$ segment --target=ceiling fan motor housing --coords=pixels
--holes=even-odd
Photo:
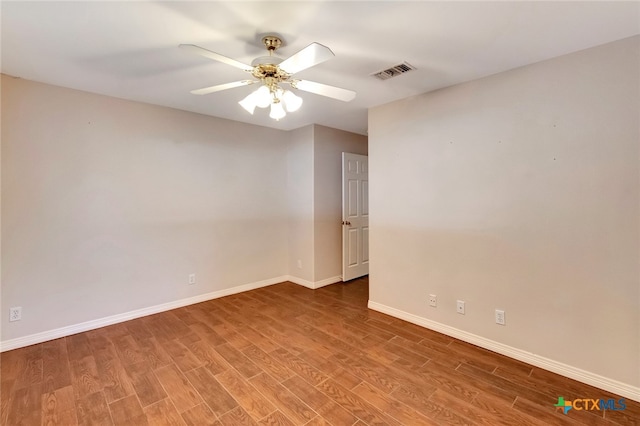
[[[273,65],[271,66],[279,65],[282,61],[283,63],[283,59],[275,56],[261,56],[256,58],[250,63],[253,67],[261,65]]]

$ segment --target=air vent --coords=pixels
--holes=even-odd
[[[402,63],[394,66],[384,70],[378,72],[371,75],[381,80],[386,80],[408,72],[417,69],[406,62]]]

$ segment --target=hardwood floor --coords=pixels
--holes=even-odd
[[[291,283],[284,283],[170,311],[8,352],[1,354],[1,425],[148,425],[451,425],[456,424],[513,425],[639,425],[640,404],[626,399],[626,410],[582,411],[575,409],[564,415],[554,407],[561,395],[567,400],[582,398],[616,398],[620,397],[368,309],[368,280],[364,278],[349,283],[329,286],[313,291]]]

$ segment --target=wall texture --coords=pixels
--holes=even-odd
[[[275,130],[2,76],[2,200],[1,341],[15,347],[85,328],[90,328],[181,303],[187,303],[289,279],[312,288],[340,275],[340,151],[366,152],[366,137],[324,127],[309,126],[289,132]],[[23,320],[8,323],[8,310],[15,305],[23,308]],[[196,273],[196,285],[187,284],[190,273]]]
[[[288,153],[288,186],[287,193],[289,205],[289,270],[293,280],[298,283],[313,288],[340,281],[342,270],[342,240],[341,214],[342,203],[341,152],[351,152],[361,154],[367,154],[367,137],[349,132],[318,125],[311,125],[290,132],[290,143]]]
[[[369,118],[371,240],[370,300],[373,304],[491,341],[635,387],[640,387],[640,235],[639,112],[640,38],[634,37],[372,109]],[[506,310],[506,327],[494,324],[494,309]],[[455,313],[456,299],[466,300],[466,316]],[[428,307],[427,294],[438,295],[438,308]]]
[[[2,341],[14,338],[277,277],[288,275],[287,133],[170,109],[121,100],[2,76]],[[8,323],[8,307],[23,306],[21,322]],[[197,285],[188,285],[189,273],[196,273]]]
[[[289,270],[292,276],[309,286],[314,280],[314,253],[313,174],[313,126],[305,126],[305,127],[291,131],[287,160],[287,166],[288,180],[287,189],[289,220],[288,226],[289,256]]]
[[[314,125],[314,179],[314,260],[314,281],[319,282],[341,276],[342,272],[342,161],[342,152],[367,155],[368,142],[366,136],[347,132],[319,125]]]

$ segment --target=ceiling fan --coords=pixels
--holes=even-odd
[[[293,112],[300,108],[302,99],[289,90],[284,90],[281,85],[288,85],[292,88],[324,96],[346,102],[353,100],[356,95],[354,91],[306,80],[297,79],[292,76],[301,71],[321,63],[333,57],[333,53],[328,47],[314,42],[285,60],[272,54],[282,45],[282,41],[278,36],[271,35],[262,37],[262,41],[270,55],[255,58],[250,65],[235,60],[192,44],[181,44],[179,47],[205,57],[233,66],[251,74],[255,79],[242,80],[208,87],[191,91],[191,93],[198,95],[208,94],[237,87],[261,83],[260,87],[238,103],[252,115],[256,107],[264,108],[271,106],[270,117],[278,120],[286,116],[286,112]]]

